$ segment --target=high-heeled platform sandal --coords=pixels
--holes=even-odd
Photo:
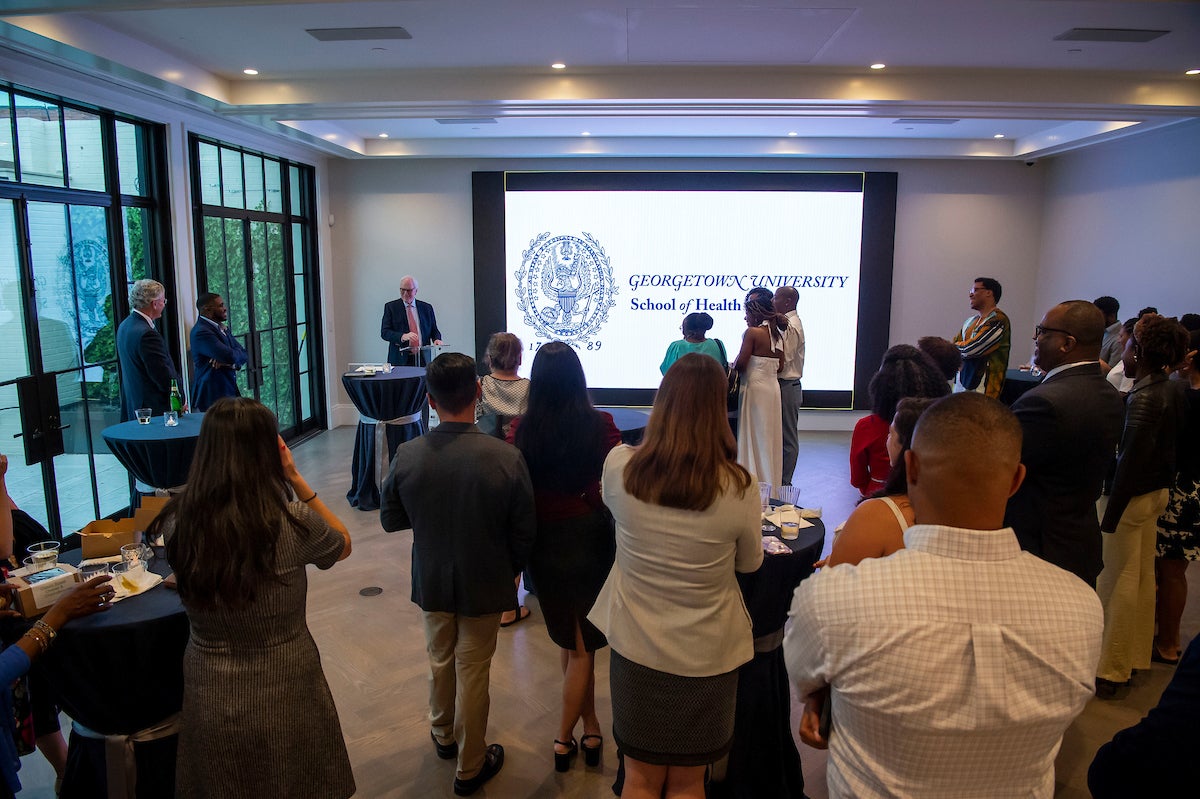
[[[598,734],[584,734],[580,739],[580,747],[584,755],[585,765],[593,767],[600,765],[600,759],[603,742],[603,736]],[[587,746],[588,739],[592,739],[599,742],[596,746]]]
[[[561,741],[555,738],[553,743],[560,746],[569,747],[567,752],[554,751],[555,770],[558,772],[565,772],[569,770],[571,760],[578,752],[578,746],[576,741],[573,737],[568,741]]]

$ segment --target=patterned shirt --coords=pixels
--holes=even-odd
[[[802,697],[827,684],[832,687],[832,725],[828,779],[830,797],[920,796],[924,799],[979,797],[1053,797],[1055,759],[1064,731],[1092,695],[1103,629],[1103,612],[1095,592],[1080,579],[1020,549],[1012,528],[984,531],[916,524],[904,533],[906,548],[888,557],[833,567],[802,583],[796,591],[784,647],[788,670]]]
[[[500,380],[491,375],[485,375],[480,379],[481,395],[475,410],[476,421],[485,414],[492,413],[502,416],[513,417],[525,414],[530,384],[528,379],[522,378],[515,380]]]
[[[960,385],[969,390],[974,390],[981,384],[986,395],[998,399],[1004,384],[1011,346],[1011,321],[1000,309],[995,308],[988,314],[967,319],[954,340],[964,361],[959,374]]]

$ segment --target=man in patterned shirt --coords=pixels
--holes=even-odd
[[[905,532],[905,548],[888,557],[824,570],[797,588],[784,647],[788,670],[806,704],[800,727],[801,738],[815,747],[829,746],[828,784],[830,797],[918,796],[927,799],[990,796],[1053,797],[1055,783],[1053,765],[1065,730],[1091,697],[1103,630],[1103,612],[1094,591],[1075,576],[1022,550],[1011,528],[1002,528],[1007,499],[1022,483],[1021,428],[1014,415],[997,401],[975,393],[959,393],[936,402],[920,418],[906,462],[909,495],[918,523]],[[828,695],[833,726],[827,740],[819,731],[820,704]]]
[[[966,320],[954,340],[963,358],[958,380],[961,390],[980,391],[993,398],[999,398],[1005,379],[1011,344],[1011,324],[1008,318],[997,306],[1002,294],[1002,286],[994,278],[982,277],[976,278],[969,296],[969,303],[975,315]]]

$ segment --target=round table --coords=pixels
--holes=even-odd
[[[613,417],[614,423],[620,432],[622,443],[632,445],[640,443],[643,434],[650,414],[646,411],[627,407],[605,406],[597,406],[597,410],[609,413]]]
[[[350,505],[364,511],[377,510],[380,506],[379,488],[397,446],[424,433],[422,414],[425,404],[425,369],[421,367],[394,367],[390,373],[379,372],[374,375],[353,372],[342,375],[342,383],[360,415],[354,446],[351,487],[347,495]]]
[[[796,540],[784,540],[791,554],[766,555],[758,572],[736,575],[752,620],[755,648],[755,658],[739,668],[734,737],[723,780],[709,784],[708,796],[744,799],[802,797],[804,784],[799,753],[792,736],[790,684],[782,648],[783,631],[795,588],[814,571],[813,563],[820,559],[825,537],[825,529],[821,519],[809,519],[813,526],[801,529]]]
[[[181,711],[183,692],[183,654],[189,638],[189,622],[177,592],[161,585],[142,594],[123,600],[108,611],[72,621],[60,631],[54,644],[40,660],[64,710],[76,723],[100,735],[129,735],[151,727]],[[105,741],[72,731],[62,797],[73,797],[103,797],[107,795]],[[174,788],[176,735],[134,745],[138,796],[172,796]],[[157,557],[150,569],[164,576],[171,572],[168,563]],[[62,554],[63,562],[78,563],[81,553],[77,550]]]
[[[162,416],[152,417],[149,425],[143,425],[133,420],[110,426],[102,431],[102,437],[118,460],[133,476],[146,485],[161,488],[168,488],[185,484],[195,450],[203,417],[203,413],[190,413],[180,416],[178,426],[167,427]]]
[[[1040,384],[1044,378],[1044,374],[1034,375],[1028,370],[1010,369],[1006,371],[1005,381],[999,399],[1006,405],[1012,405],[1019,397],[1032,388]]]

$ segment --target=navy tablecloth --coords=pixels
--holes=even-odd
[[[621,434],[622,444],[637,445],[641,441],[649,416],[648,412],[632,408],[607,406],[597,406],[597,410],[603,411],[611,414],[615,424]]]
[[[1010,369],[1006,371],[1005,381],[999,399],[1006,405],[1011,405],[1025,392],[1040,384],[1045,375],[1033,376],[1030,372],[1017,369]]]
[[[107,735],[130,734],[154,725],[181,710],[183,691],[182,657],[189,637],[189,623],[177,592],[161,585],[143,594],[123,600],[108,611],[72,621],[59,632],[56,641],[40,661],[56,690],[63,710],[74,720],[96,732]],[[62,798],[106,796],[104,743],[72,732]],[[168,797],[174,793],[176,736],[135,745],[138,797]],[[165,576],[171,570],[163,559],[154,560],[152,570]],[[64,562],[77,563],[81,553],[76,550],[61,555]]]
[[[152,417],[150,425],[142,425],[133,420],[108,427],[102,431],[102,436],[112,452],[123,466],[139,480],[149,486],[167,488],[185,484],[195,451],[203,416],[202,412],[182,415],[177,426],[167,427],[162,416]]]
[[[425,369],[420,367],[394,367],[390,373],[379,373],[371,377],[351,372],[343,375],[342,382],[354,405],[365,419],[386,421],[421,413],[426,401]],[[352,465],[352,482],[347,498],[351,506],[366,511],[376,510],[380,507],[379,484],[376,475],[376,424],[360,419],[356,433]],[[389,449],[387,463],[399,444],[423,434],[425,425],[418,419],[406,424],[386,424],[386,436]]]

